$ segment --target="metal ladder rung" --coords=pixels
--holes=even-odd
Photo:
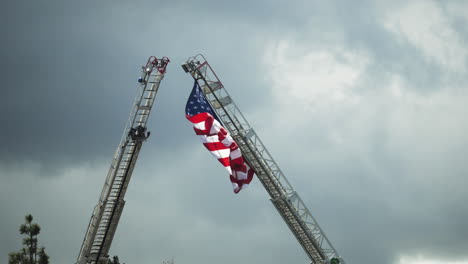
[[[77,263],[82,264],[96,264],[107,258],[114,234],[123,205],[123,195],[131,176],[131,170],[135,162],[141,143],[139,139],[131,139],[129,134],[129,129],[125,129],[123,141],[118,146],[124,149],[118,149],[114,157],[109,174],[112,179],[106,180],[104,191],[106,197],[99,200],[98,211],[93,213],[90,224],[85,236]],[[151,65],[151,71],[145,71],[149,64],[147,64],[143,70],[143,75],[140,76],[145,80],[138,87],[138,94],[135,100],[131,111],[127,128],[131,127],[135,128],[140,125],[145,127],[156,97],[161,81],[164,76],[164,72],[159,70],[157,66]],[[165,68],[158,60],[159,67]]]

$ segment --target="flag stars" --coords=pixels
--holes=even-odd
[[[197,84],[195,84],[195,85],[188,100],[187,99],[186,111],[186,115],[191,116],[203,113],[208,113],[213,116],[216,116],[208,101],[205,97],[205,96]]]

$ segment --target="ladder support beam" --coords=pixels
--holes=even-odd
[[[189,73],[198,84],[223,124],[237,143],[245,159],[255,171],[255,173],[269,195],[273,204],[296,238],[313,264],[332,264],[345,263],[328,239],[297,193],[287,179],[262,142],[234,102],[218,77],[204,57],[200,54],[188,59],[182,66],[185,72]]]
[[[115,153],[104,184],[98,203],[94,209],[89,223],[76,264],[107,264],[109,251],[125,204],[124,197],[143,143],[149,136],[146,125],[161,81],[164,77],[169,60],[166,56],[161,59],[151,56],[142,68],[142,74],[139,80],[138,94],[136,97],[120,143]]]

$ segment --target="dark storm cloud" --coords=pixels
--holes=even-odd
[[[3,10],[7,23],[3,24],[2,31],[6,41],[2,50],[2,73],[4,95],[1,100],[1,119],[7,129],[2,129],[0,137],[8,139],[0,152],[1,160],[5,162],[36,161],[48,168],[97,158],[111,153],[121,135],[135,92],[136,80],[148,54],[168,55],[172,60],[161,90],[169,90],[170,93],[161,92],[156,103],[156,111],[164,113],[161,117],[166,128],[174,136],[180,129],[183,105],[192,79],[181,71],[180,65],[187,57],[202,51],[209,51],[211,56],[222,58],[211,62],[219,65],[228,64],[232,66],[219,71],[226,73],[235,69],[252,67],[252,59],[245,55],[239,58],[236,54],[245,53],[244,46],[248,39],[238,39],[241,28],[229,29],[229,25],[213,25],[211,20],[194,21],[196,16],[190,12],[190,6],[184,7],[178,16],[167,14],[174,11],[164,5],[155,11],[124,3],[109,2],[64,4],[60,2],[47,4],[36,2],[29,4],[18,2]],[[197,38],[213,40],[201,44]],[[244,79],[255,79],[246,71]],[[210,26],[214,30],[196,30]],[[179,29],[185,31],[184,36],[178,35]],[[230,54],[222,56],[229,48]]]
[[[8,29],[6,34],[12,45],[3,49],[2,78],[6,82],[3,89],[6,95],[2,97],[2,119],[7,128],[2,130],[2,137],[10,139],[2,150],[2,160],[37,160],[49,163],[91,155],[96,155],[111,142],[117,141],[120,135],[111,132],[121,128],[125,120],[124,114],[130,109],[130,100],[125,100],[125,95],[130,96],[134,91],[122,89],[122,81],[114,77],[126,69],[118,55],[123,50],[122,43],[105,32],[114,31],[111,22],[98,21],[94,24],[86,20],[86,14],[92,18],[93,14],[78,6],[65,6],[60,3],[44,6],[44,3],[35,2],[21,6],[19,2],[14,6],[3,10],[11,15],[11,23],[2,26]]]
[[[0,152],[1,161],[18,163],[31,161],[43,164],[46,172],[63,164],[68,164],[105,156],[111,153],[120,136],[134,93],[135,81],[139,73],[139,65],[143,64],[146,56],[155,52],[171,56],[172,62],[162,88],[171,90],[171,94],[162,91],[157,103],[163,106],[156,111],[169,114],[161,115],[171,133],[179,131],[180,126],[171,127],[172,117],[181,115],[177,107],[182,109],[186,95],[186,87],[190,86],[190,78],[182,73],[179,64],[189,56],[199,52],[208,51],[207,56],[228,85],[235,88],[231,93],[235,96],[244,94],[241,106],[250,107],[255,102],[265,102],[269,95],[260,89],[250,88],[263,86],[255,74],[257,55],[254,50],[261,50],[261,44],[253,50],[246,50],[245,45],[254,41],[249,35],[251,23],[272,23],[280,28],[291,23],[279,9],[268,3],[251,5],[250,12],[256,12],[260,7],[264,10],[257,15],[243,13],[245,5],[238,4],[220,5],[214,2],[190,3],[177,2],[173,4],[162,3],[155,10],[143,8],[133,4],[104,1],[96,3],[28,2],[12,3],[2,11],[4,22],[1,29],[5,39],[3,44],[1,70],[4,95],[1,100],[1,119],[7,129],[2,129],[0,136],[8,139]],[[241,70],[241,77],[228,73]],[[238,25],[239,17],[246,21]],[[217,20],[226,21],[223,23],[213,23]]]

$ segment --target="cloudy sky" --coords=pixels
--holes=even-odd
[[[8,252],[20,249],[21,238],[17,230],[27,213],[32,213],[43,229],[39,239],[54,263],[75,263],[92,210],[97,202],[112,156],[121,136],[136,90],[140,67],[150,55],[168,56],[171,60],[149,122],[151,137],[144,145],[126,196],[127,202],[110,252],[127,263],[154,264],[172,258],[178,263],[256,263],[309,263],[305,254],[275,210],[259,181],[255,179],[248,190],[234,196],[225,171],[201,145],[184,116],[184,106],[192,85],[191,78],[179,67],[188,57],[200,53],[205,55],[232,96],[311,211],[332,243],[348,264],[468,264],[468,167],[467,163],[468,149],[468,2],[464,1],[244,1],[89,1],[25,0],[4,2],[0,9],[1,59],[0,136],[3,140],[0,149],[0,258],[6,262]]]

